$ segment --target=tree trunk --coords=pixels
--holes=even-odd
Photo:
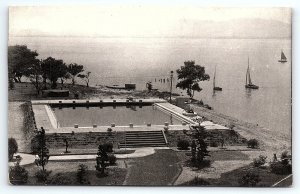
[[[36,83],[35,84],[37,92],[37,96],[38,96],[40,92],[39,88],[38,77],[36,75]]]
[[[46,90],[47,88],[47,78],[43,76],[43,89]]]
[[[61,79],[61,85],[63,86],[64,85],[64,81],[62,77]]]
[[[18,78],[18,82],[21,83],[22,83],[21,78],[21,76],[18,76],[20,77],[16,77]]]
[[[72,84],[74,87],[75,83],[75,77],[73,75],[72,80]]]
[[[56,89],[57,88],[57,84],[56,81],[52,81],[51,87],[52,89]]]

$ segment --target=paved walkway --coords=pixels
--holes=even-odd
[[[35,120],[36,122],[37,128],[43,127],[44,128],[46,132],[50,129],[54,128],[53,127],[52,125],[46,109],[46,107],[47,105],[40,104],[42,105],[32,105],[32,108],[35,116]]]
[[[148,148],[136,148],[134,153],[128,154],[116,154],[114,155],[118,158],[116,159],[123,159],[136,158],[143,157],[154,154],[156,149],[169,149],[169,147],[156,147],[151,148],[147,147]],[[84,160],[95,159],[97,155],[62,155],[58,156],[50,156],[49,161],[56,161],[75,160]],[[34,163],[35,157],[35,155],[29,154],[18,153],[14,155],[20,155],[22,158],[20,165],[26,165]],[[9,162],[9,166],[13,166],[14,164],[14,162]]]

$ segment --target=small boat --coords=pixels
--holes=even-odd
[[[216,72],[216,66],[215,68],[214,76],[213,83],[213,90],[216,91],[222,91],[222,88],[220,87],[215,86],[215,82]]]
[[[115,89],[120,89],[131,90],[135,90],[136,86],[135,84],[125,84],[125,86],[116,85],[112,85],[112,86],[107,85],[106,88]]]
[[[252,83],[250,74],[249,61],[249,56],[248,59],[248,66],[246,76],[246,81],[245,88],[252,89],[259,89],[259,86],[256,85]]]
[[[283,51],[281,51],[281,59],[277,61],[283,63],[287,62],[287,59]]]

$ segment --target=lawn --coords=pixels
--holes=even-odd
[[[213,161],[218,161],[235,160],[248,160],[249,158],[249,156],[245,154],[240,151],[225,151],[225,150],[220,151],[222,150],[218,151],[212,151],[208,154],[210,154],[210,160]]]
[[[288,175],[280,175],[272,173],[269,168],[263,168],[253,167],[251,163],[250,165],[245,166],[226,173],[222,173],[220,178],[216,179],[201,179],[201,181],[210,183],[209,184],[209,186],[223,186],[227,187],[231,186],[232,187],[236,187],[240,186],[240,181],[243,176],[249,171],[254,172],[259,175],[259,177],[260,181],[258,182],[257,187],[270,187],[287,176]],[[288,180],[283,181],[282,185],[278,185],[281,186],[290,186],[292,183],[292,178],[286,179]],[[192,185],[192,182],[186,182],[181,185]]]
[[[84,164],[88,166],[87,177],[91,184],[89,185],[122,185],[124,181],[126,176],[127,170],[125,167],[124,162],[123,160],[118,160],[118,164],[119,165],[110,167],[107,169],[108,175],[107,177],[97,178],[96,173],[95,166],[96,162],[91,160],[92,161],[80,161],[82,162],[74,161],[54,162],[50,161],[46,166],[46,170],[50,170],[53,172],[50,174],[49,181],[54,176],[59,173],[62,173],[63,177],[65,177],[70,183],[70,185],[78,185],[76,178],[77,171],[79,163],[80,164]],[[37,183],[35,176],[35,174],[39,169],[40,168],[34,165],[30,165],[26,167],[25,167],[29,174],[28,183],[26,184],[31,185],[37,185],[42,183]]]
[[[287,176],[288,175],[278,175],[273,173],[268,169],[254,167],[251,165],[250,165],[222,174],[220,179],[213,180],[209,180],[210,184],[214,186],[239,186],[239,181],[248,171],[252,171],[257,173],[259,176],[261,180],[258,184],[257,186],[268,187],[272,186],[274,184]]]
[[[156,150],[156,153],[145,157],[132,159],[128,164],[129,166],[129,171],[124,185],[155,186],[161,186],[172,185],[175,180],[181,171],[179,163],[180,161],[175,151],[171,150]]]

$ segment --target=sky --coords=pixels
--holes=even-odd
[[[138,37],[150,36],[173,37],[186,35],[197,36],[197,32],[190,33],[193,29],[198,29],[203,24],[208,24],[212,22],[217,25],[209,25],[209,28],[215,28],[215,32],[223,29],[218,29],[218,23],[223,23],[246,19],[260,19],[291,24],[291,12],[289,8],[239,8],[223,8],[180,6],[115,6],[85,6],[63,7],[10,7],[9,12],[9,36],[102,36],[106,37],[113,36]],[[213,31],[206,31],[203,36],[210,35]],[[180,26],[185,29],[178,28]]]

